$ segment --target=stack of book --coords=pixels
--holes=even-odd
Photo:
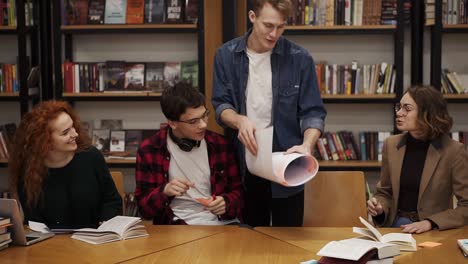
[[[11,237],[11,233],[9,232],[8,231],[7,227],[10,226],[11,226],[10,218],[2,217],[0,217],[0,250],[7,248],[12,241]]]

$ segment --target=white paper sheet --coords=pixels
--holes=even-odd
[[[276,152],[272,153],[273,131],[273,127],[269,127],[264,129],[258,129],[255,134],[258,148],[257,152],[257,156],[254,156],[246,149],[246,162],[248,170],[253,174],[271,181],[276,182],[285,186],[297,186],[305,183],[313,178],[318,171],[319,167],[317,160],[313,156],[304,154],[294,153],[285,155],[284,152]]]

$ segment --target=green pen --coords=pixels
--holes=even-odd
[[[371,193],[369,185],[367,181],[366,182],[366,186],[368,194],[369,200],[372,199],[372,193]]]

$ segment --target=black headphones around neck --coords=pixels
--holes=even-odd
[[[201,141],[191,140],[193,139],[181,138],[177,138],[173,133],[171,128],[169,126],[168,130],[170,131],[168,131],[171,138],[178,146],[182,151],[189,152],[195,147],[199,148]]]

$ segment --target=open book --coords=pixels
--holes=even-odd
[[[416,242],[411,234],[399,233],[390,233],[383,235],[374,227],[371,224],[361,217],[359,217],[361,223],[365,225],[368,228],[353,227],[353,232],[364,236],[369,239],[380,242],[387,243],[395,244],[399,246],[401,251],[416,251]]]
[[[393,244],[377,242],[373,241],[356,238],[352,238],[344,240],[336,241],[332,241],[325,245],[316,255],[327,257],[350,260],[356,261],[360,259],[368,252],[372,250],[376,250],[377,252],[375,258],[381,259],[388,258],[401,254],[398,246]]]
[[[109,220],[104,223],[96,229],[89,228],[85,228],[74,230],[76,231],[72,236],[72,238],[93,244],[101,244],[121,240],[145,236],[149,235],[148,234],[144,226],[144,225],[139,224],[142,220],[138,217],[121,216],[117,216]]]

